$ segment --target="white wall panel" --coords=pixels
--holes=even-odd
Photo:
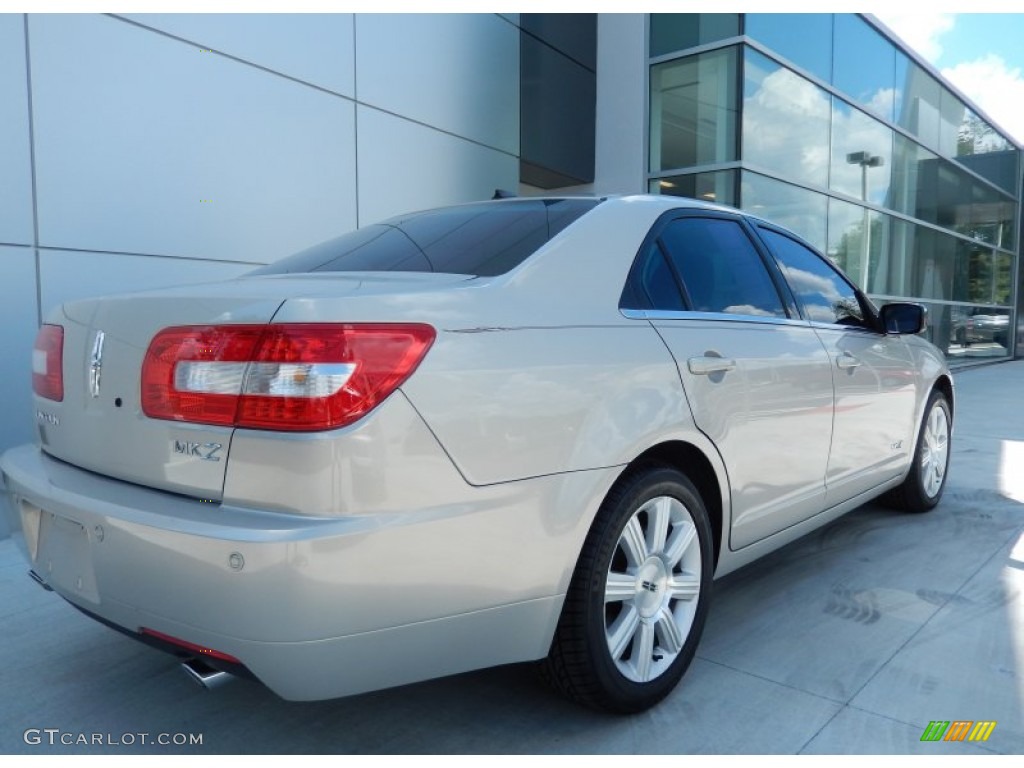
[[[31,353],[37,326],[34,249],[26,247],[0,247],[0,326],[3,330],[2,354],[0,360],[0,452],[12,446],[31,441],[33,437],[33,414],[31,398]]]
[[[0,14],[0,115],[0,242],[32,244],[33,238],[28,110],[24,39],[24,17],[20,14]]]
[[[354,226],[354,108],[352,102],[106,16],[31,15],[30,22],[40,243],[50,246],[258,261],[269,261]]]
[[[49,311],[67,301],[183,284],[211,282],[235,277],[254,268],[253,266],[213,261],[101,253],[41,250],[40,255],[41,304],[44,319]]]
[[[598,193],[646,193],[645,173],[646,167],[643,154],[645,122],[646,59],[645,14],[598,14],[598,46],[595,151],[595,180],[592,190]]]
[[[448,204],[491,198],[496,188],[515,190],[518,183],[518,158],[360,105],[359,110],[359,174],[360,222],[362,226],[401,213]]]
[[[198,47],[211,48],[346,95],[353,96],[354,80],[353,26],[352,14],[249,14],[186,14],[124,14],[127,18],[196,43]]]
[[[361,15],[356,16],[357,82],[357,99],[516,155],[519,151],[519,29],[493,14]]]

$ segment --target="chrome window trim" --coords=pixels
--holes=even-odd
[[[621,308],[620,313],[628,319],[637,320],[659,321],[690,320],[724,322],[749,323],[767,325],[780,325],[806,327],[813,325],[804,319],[767,316],[744,315],[727,313],[704,312],[685,310],[652,310]]]

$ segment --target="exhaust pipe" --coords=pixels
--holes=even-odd
[[[30,578],[44,589],[44,590],[52,592],[53,588],[36,572],[33,570],[29,570],[28,574]]]
[[[232,677],[230,673],[211,667],[199,658],[193,658],[181,664],[181,668],[189,678],[203,688],[209,690],[220,686],[229,681]]]

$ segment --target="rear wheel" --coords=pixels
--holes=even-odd
[[[622,477],[601,506],[577,564],[550,654],[544,665],[545,676],[558,690],[587,705],[617,712],[638,712],[653,706],[673,689],[693,659],[707,613],[713,569],[712,538],[706,510],[697,490],[685,475],[669,467],[654,465],[640,468]]]
[[[952,420],[948,401],[943,393],[937,390],[929,397],[919,435],[912,466],[903,483],[885,495],[882,500],[896,508],[912,512],[926,512],[935,507],[939,501],[944,490],[950,456]]]

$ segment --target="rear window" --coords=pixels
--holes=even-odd
[[[558,233],[598,204],[598,199],[530,199],[488,202],[430,210],[401,216],[348,233],[256,270],[249,274],[271,274],[364,271],[401,271],[446,273],[486,276],[500,275],[518,265]]]

